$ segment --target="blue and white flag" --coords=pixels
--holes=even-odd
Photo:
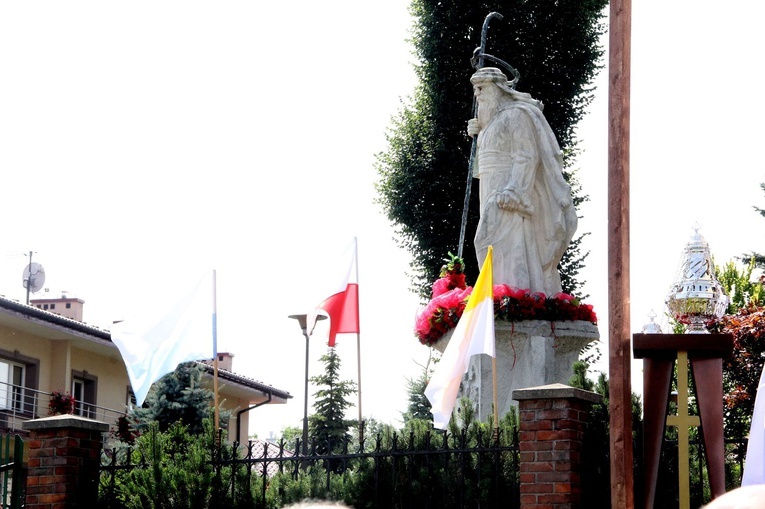
[[[205,276],[178,301],[169,307],[151,312],[134,320],[130,319],[113,324],[110,337],[121,353],[138,406],[142,405],[152,384],[168,373],[174,371],[179,364],[190,361],[212,359],[216,356],[215,347],[214,274],[210,273]]]

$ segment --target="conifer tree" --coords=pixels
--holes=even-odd
[[[168,374],[158,381],[149,393],[143,408],[134,408],[131,415],[136,427],[140,431],[146,430],[151,422],[157,422],[161,431],[167,431],[174,423],[179,422],[187,427],[190,434],[198,434],[204,431],[203,419],[212,417],[214,396],[211,390],[204,388],[201,381],[203,368],[194,362],[180,364],[173,373]]]
[[[427,368],[424,368],[420,375],[416,378],[411,378],[407,380],[408,405],[407,410],[403,415],[404,421],[406,423],[411,420],[422,420],[432,422],[433,418],[431,411],[431,405],[424,392],[428,382]]]
[[[340,370],[341,362],[335,347],[329,347],[327,353],[320,359],[325,365],[324,373],[310,378],[310,382],[316,386],[314,407],[315,413],[310,416],[309,425],[311,436],[316,442],[318,452],[325,453],[349,437],[348,430],[354,421],[345,418],[346,411],[354,405],[347,398],[357,392],[355,381],[340,379]]]

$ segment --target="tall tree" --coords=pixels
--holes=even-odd
[[[388,149],[377,157],[378,183],[378,201],[397,230],[399,243],[413,255],[413,290],[424,297],[429,297],[429,286],[437,277],[445,253],[457,251],[466,187],[471,141],[466,134],[466,121],[473,116],[470,57],[480,42],[482,24],[488,13],[495,11],[503,15],[505,19],[492,21],[489,31],[487,52],[513,65],[522,74],[518,88],[545,103],[544,113],[564,151],[566,166],[570,168],[576,153],[575,128],[593,97],[592,81],[599,68],[603,51],[598,41],[605,28],[602,19],[607,0],[502,0],[493,2],[465,0],[413,0],[411,8],[415,21],[412,40],[417,61],[415,68],[419,81],[410,101],[393,120],[388,132]],[[472,239],[478,223],[478,203],[477,186],[472,186],[463,254],[467,263],[468,280],[475,281],[478,271]],[[563,290],[575,294],[579,284],[575,279],[586,255],[580,253],[582,235],[574,240],[562,263]],[[567,171],[576,205],[585,200],[575,179]]]
[[[324,363],[325,369],[324,373],[310,378],[311,383],[317,386],[314,405],[315,413],[310,416],[309,423],[312,438],[316,441],[318,452],[322,453],[327,452],[328,448],[341,443],[344,439],[349,438],[348,430],[354,421],[345,418],[346,410],[354,405],[347,397],[356,393],[356,384],[352,380],[340,380],[340,372],[341,362],[335,347],[329,347],[328,352],[319,359]]]
[[[428,382],[428,370],[425,366],[420,374],[417,378],[411,378],[407,380],[408,405],[407,410],[403,415],[403,419],[405,423],[411,420],[423,420],[432,423],[433,417],[431,410],[431,405],[424,392]]]
[[[743,255],[742,258],[746,264],[747,263],[754,262],[755,266],[760,269],[765,269],[765,254],[760,253],[753,251],[751,253]],[[765,209],[754,206],[755,211],[765,218]],[[761,189],[765,192],[765,182],[760,184]]]
[[[158,381],[149,393],[143,408],[134,408],[131,414],[131,419],[136,422],[136,426],[139,431],[147,430],[151,422],[157,422],[161,431],[167,431],[174,424],[178,422],[188,427],[188,431],[193,434],[198,434],[204,431],[203,420],[212,417],[214,397],[213,393],[202,385],[202,368],[194,362],[180,364],[173,373],[168,374]]]

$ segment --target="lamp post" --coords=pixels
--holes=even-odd
[[[309,339],[310,335],[307,329],[307,314],[300,314],[298,315],[289,315],[289,318],[296,319],[300,327],[305,338],[305,351],[306,355],[305,360],[305,387],[304,410],[302,438],[302,455],[307,457],[308,429],[308,385],[309,379],[308,375],[309,365]],[[322,315],[318,315],[316,321],[326,319],[326,317]]]

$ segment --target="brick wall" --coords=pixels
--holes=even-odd
[[[513,391],[513,398],[519,401],[520,433],[520,480],[521,508],[526,509],[573,509],[579,507],[581,499],[581,460],[582,442],[590,404],[599,400],[599,395],[559,384],[554,384],[535,388]]]
[[[62,415],[24,422],[24,429],[29,431],[29,447],[26,508],[43,509],[83,508],[95,506],[97,501],[98,479],[98,470],[102,445],[102,434],[109,429],[107,424],[71,415]]]

